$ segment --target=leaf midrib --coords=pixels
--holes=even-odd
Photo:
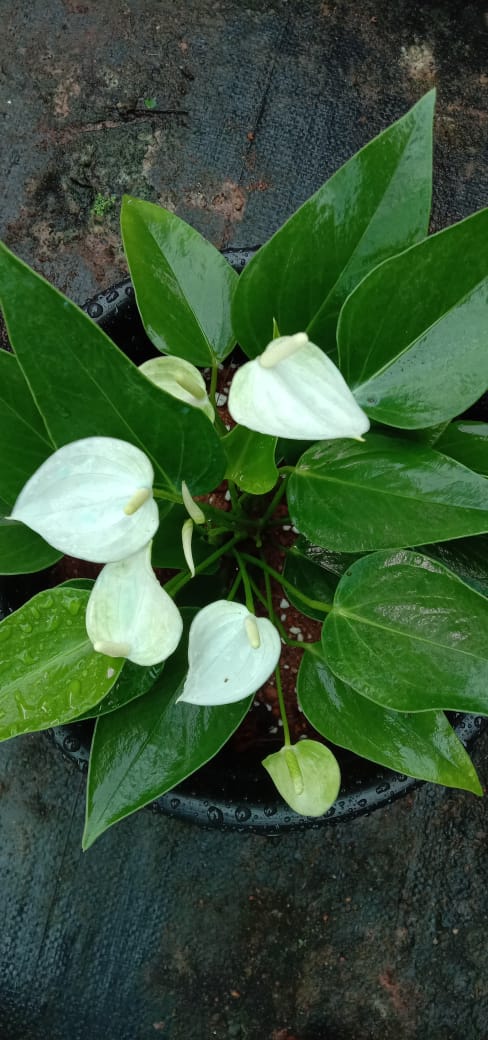
[[[369,484],[359,484],[354,481],[341,479],[335,477],[323,476],[311,470],[300,470],[297,468],[294,474],[303,476],[327,483],[333,483],[363,491],[373,494],[388,495],[390,497],[415,501],[419,499],[424,499],[428,492],[424,492],[420,493],[416,496],[395,491],[388,488],[384,489],[373,487]],[[465,506],[457,504],[453,505],[447,502],[429,498],[429,503],[442,506],[453,509],[459,509],[465,512],[488,512],[488,507]]]
[[[383,625],[374,620],[354,613],[337,604],[329,616],[333,621],[335,616],[343,617],[347,621],[352,620],[376,629],[390,633],[410,642],[418,642],[454,653],[458,653],[463,655],[488,664],[488,659],[470,651],[443,643],[433,639],[427,639],[423,637],[406,633],[402,630],[391,626]]]

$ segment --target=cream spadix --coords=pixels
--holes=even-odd
[[[197,614],[190,628],[188,653],[189,669],[184,688],[179,700],[198,705],[217,705],[236,702],[256,692],[274,670],[281,652],[280,636],[269,619],[253,616],[243,604],[221,600],[208,605]]]
[[[205,382],[202,375],[198,369],[186,360],[172,356],[164,356],[150,359],[139,366],[141,372],[157,386],[174,397],[202,410],[213,423],[214,417],[214,410],[208,398]]]
[[[271,777],[277,789],[287,804],[296,812],[302,815],[315,817],[324,814],[336,800],[340,786],[340,770],[334,755],[327,747],[317,741],[305,739],[294,745],[285,746],[263,760],[263,765]]]
[[[182,618],[172,599],[159,584],[150,564],[151,546],[147,545],[125,560],[107,564],[100,573],[91,592],[86,611],[86,627],[88,635],[96,651],[115,657],[122,656],[139,665],[152,665],[163,661],[173,653],[179,642],[182,632]]]
[[[47,459],[28,481],[20,493],[11,514],[13,519],[20,521],[38,533],[53,547],[66,554],[89,561],[103,563],[119,560],[132,554],[150,541],[159,524],[158,509],[152,495],[153,471],[150,461],[140,449],[125,441],[106,437],[92,437],[73,442],[62,447]]]
[[[229,392],[228,405],[231,416],[238,423],[256,432],[293,439],[318,440],[341,438],[360,438],[369,428],[369,420],[357,403],[337,367],[317,346],[309,341],[306,333],[298,333],[292,336],[283,336],[273,340],[259,357],[243,365],[235,373]]]

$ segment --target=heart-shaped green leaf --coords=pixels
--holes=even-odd
[[[225,460],[218,436],[205,415],[162,391],[148,380],[122,353],[91,319],[1,245],[0,250],[0,299],[12,345],[56,447],[93,435],[119,438],[136,445],[149,456],[154,467],[156,483],[166,489],[180,491],[182,479],[186,480],[195,494],[211,490],[220,482],[224,472]],[[30,302],[29,308],[24,305],[26,297]]]
[[[488,423],[466,420],[450,423],[437,442],[436,449],[454,459],[478,473],[488,476]]]
[[[124,246],[135,290],[138,307],[148,336],[158,349],[165,353],[177,355],[196,365],[209,366],[215,359],[223,360],[235,344],[230,317],[230,306],[238,275],[215,247],[175,214],[151,203],[127,196],[123,200],[121,223]]]
[[[361,559],[351,566],[338,585],[332,611],[323,625],[322,646],[325,659],[333,673],[360,693],[381,705],[401,711],[415,712],[442,709],[488,715],[488,601],[439,564],[421,554],[401,550],[394,553],[374,553]]]
[[[311,542],[342,552],[355,552],[412,545],[488,532],[488,480],[434,450],[402,439],[371,432],[363,445],[351,440],[325,442],[309,449],[302,457],[288,484],[288,503],[293,523]]]
[[[94,652],[86,632],[85,612],[90,592],[82,589],[60,586],[40,593],[0,623],[0,741],[21,733],[46,729],[77,718],[103,699],[114,684],[124,664],[123,659],[116,659]]]
[[[187,647],[189,622],[195,611],[184,610],[185,634],[176,652],[165,664],[164,671],[149,693],[118,711],[102,717],[97,721],[91,753],[87,793],[87,816],[83,844],[85,850],[110,826],[168,791],[214,756],[232,734],[248,711],[252,698],[232,704],[218,707],[200,707],[175,701],[182,691],[188,668]]]
[[[226,478],[234,481],[241,490],[248,493],[257,495],[264,494],[273,488],[278,479],[278,472],[275,462],[276,437],[258,433],[250,430],[243,426],[237,425],[232,431],[223,438],[222,442],[227,458]]]
[[[488,256],[486,250],[488,231],[488,208],[414,246],[402,254],[387,261],[369,275],[346,301],[339,320],[338,333],[340,367],[358,402],[373,419],[402,429],[431,426],[458,415],[479,398],[488,386]]]
[[[324,737],[336,745],[345,748],[362,757],[410,776],[482,794],[482,789],[470,758],[443,712],[406,713],[386,709],[359,694],[331,672],[317,647],[313,653],[304,654],[299,670],[297,688],[301,708],[312,726]]]
[[[240,277],[234,299],[233,320],[238,341],[251,358],[259,354],[273,337],[274,320],[283,336],[306,330],[311,340],[333,356],[336,352],[335,333],[338,312],[347,295],[370,270],[382,261],[424,237],[427,232],[431,199],[432,125],[434,92],[429,92],[403,117],[363,148],[318,190],[256,254]]]

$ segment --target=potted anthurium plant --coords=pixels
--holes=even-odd
[[[174,786],[213,756],[243,721],[258,690],[273,677],[282,720],[282,742],[262,763],[285,801],[297,813],[315,818],[329,810],[339,791],[340,775],[333,745],[418,778],[481,793],[480,780],[445,711],[488,715],[488,479],[488,424],[459,418],[488,387],[488,209],[427,238],[431,196],[433,92],[351,159],[255,254],[239,277],[219,252],[173,213],[127,196],[122,205],[122,234],[137,304],[154,355],[139,368],[80,310],[6,249],[0,252],[0,299],[12,349],[0,351],[0,570],[5,576],[47,571],[64,555],[97,565],[93,578],[70,578],[38,592],[0,622],[0,737],[4,739],[79,719],[96,718],[88,779],[85,848],[110,825]],[[282,687],[282,663],[288,646],[301,654],[295,693],[314,734],[290,735]],[[316,629],[311,641],[290,633],[279,610],[282,604],[293,604]],[[219,381],[224,360],[234,358],[226,408]]]

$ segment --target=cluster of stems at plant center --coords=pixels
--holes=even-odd
[[[217,561],[227,559],[235,562],[235,577],[227,596],[229,603],[242,598],[251,614],[256,614],[256,604],[259,604],[279,633],[282,641],[287,646],[314,653],[315,642],[298,641],[289,636],[273,604],[273,582],[279,586],[283,594],[290,593],[295,600],[327,616],[333,604],[310,598],[285,579],[282,573],[268,562],[267,555],[271,551],[286,556],[287,546],[277,536],[281,529],[291,530],[291,519],[283,507],[289,475],[294,467],[284,466],[279,471],[279,479],[275,488],[265,496],[240,492],[233,481],[226,481],[227,494],[221,489],[222,499],[230,502],[230,509],[217,508],[201,500],[199,505],[205,517],[205,530],[208,543],[216,545],[215,551],[193,569],[195,575],[205,572]],[[282,723],[285,747],[291,745],[290,734],[283,692],[280,663],[275,670],[276,687]],[[192,578],[192,573],[184,573],[171,578],[164,586],[167,593],[174,597]],[[155,487],[154,498],[167,497]]]

